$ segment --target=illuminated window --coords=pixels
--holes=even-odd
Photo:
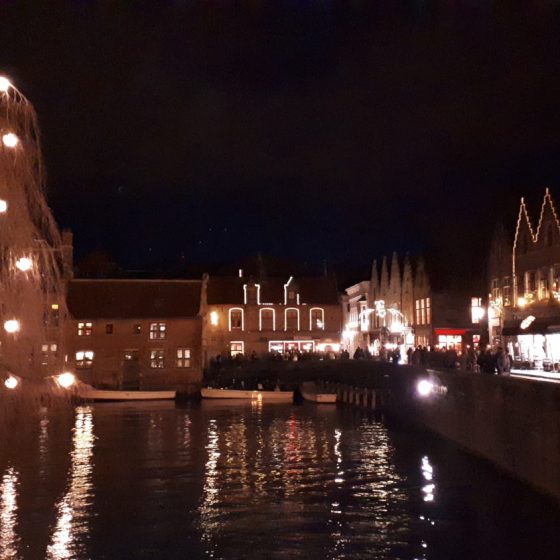
[[[275,331],[275,313],[274,309],[270,308],[262,308],[259,310],[260,328],[261,331]]]
[[[92,322],[78,322],[78,336],[91,336],[92,334]]]
[[[539,271],[539,279],[538,296],[540,300],[544,300],[549,299],[550,295],[550,279],[549,281],[550,269],[548,268],[544,268]]]
[[[504,279],[503,292],[503,303],[506,307],[507,306],[511,305],[512,298],[511,283],[511,277],[505,277]]]
[[[243,310],[239,308],[233,308],[229,310],[229,330],[244,330]]]
[[[499,279],[497,278],[493,278],[491,284],[491,296],[494,301],[497,301],[500,296],[499,283]]]
[[[324,317],[324,310],[321,308],[311,308],[310,311],[310,324],[309,329],[312,330],[318,329],[319,330],[325,330]]]
[[[525,288],[526,293],[533,295],[537,288],[536,281],[536,272],[534,271],[528,271],[525,275]]]
[[[136,334],[141,334],[142,330],[142,327],[140,323],[135,323],[133,327],[133,333]]]
[[[166,323],[162,322],[158,322],[154,323],[150,323],[150,340],[160,340],[166,338]]]
[[[426,322],[427,324],[431,324],[431,298],[426,298]]]
[[[416,299],[418,300],[415,300],[415,320],[416,324],[420,325],[420,300]]]
[[[113,334],[113,324],[111,323],[107,323],[105,328],[106,334]]]
[[[150,351],[150,367],[152,368],[159,369],[164,368],[164,357],[165,353],[163,349],[156,349]]]
[[[236,357],[234,356],[241,355],[241,357],[244,353],[244,342],[242,341],[232,341],[234,342],[230,342],[230,353],[231,357]]]
[[[56,343],[49,344],[42,344],[41,349],[41,365],[45,366],[50,364],[58,356],[57,351],[58,347]]]
[[[82,369],[91,368],[93,363],[94,356],[94,352],[90,350],[84,350],[82,351],[77,351],[75,355],[76,361],[76,367]]]
[[[190,367],[190,358],[191,356],[190,349],[184,348],[177,348],[176,357],[176,368],[186,368]]]

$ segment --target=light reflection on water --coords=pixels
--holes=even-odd
[[[174,558],[342,559],[389,558],[458,559],[485,558],[483,551],[501,547],[509,552],[508,559],[527,552],[522,543],[503,546],[505,532],[496,531],[499,523],[486,510],[487,522],[494,529],[477,536],[478,524],[465,526],[464,518],[476,519],[480,503],[468,501],[479,495],[491,500],[488,510],[497,509],[503,492],[490,493],[503,480],[495,474],[472,474],[474,462],[426,444],[414,433],[395,433],[366,414],[355,414],[338,407],[271,405],[256,401],[252,403],[204,403],[178,408],[169,403],[141,407],[109,405],[78,407],[72,419],[72,433],[61,431],[61,422],[38,418],[33,443],[26,448],[38,450],[39,462],[29,457],[24,461],[14,446],[12,461],[0,464],[0,560],[47,558],[54,560],[73,559]],[[457,469],[469,473],[467,492],[456,493]],[[469,543],[470,550],[454,547],[454,542]],[[548,512],[538,516],[539,531]],[[460,500],[457,517],[451,505]],[[42,538],[41,527],[51,528]],[[534,557],[547,558],[541,551]]]
[[[17,552],[18,538],[16,533],[17,515],[17,496],[18,474],[14,468],[10,467],[6,471],[1,480],[0,491],[0,560],[5,560],[12,559],[17,557]]]
[[[69,485],[65,494],[56,507],[57,513],[57,519],[51,541],[47,548],[47,559],[62,560],[80,557],[85,554],[89,530],[89,521],[90,513],[88,509],[91,500],[94,438],[93,429],[93,415],[91,406],[77,407],[75,423],[73,431],[73,447],[71,453],[71,465],[69,473]]]

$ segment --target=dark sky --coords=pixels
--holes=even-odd
[[[181,255],[188,262],[228,260],[257,252],[310,261],[363,263],[392,250],[430,253],[460,278],[480,270],[491,230],[501,216],[510,221],[520,194],[539,201],[547,185],[555,191],[560,183],[560,16],[558,2],[524,2],[525,8],[513,8],[514,2],[445,2],[309,1],[43,2],[2,2],[0,67],[35,104],[40,120],[49,179],[49,200],[60,226],[73,228],[78,256],[98,248],[109,251],[122,266],[135,267],[176,262]]]

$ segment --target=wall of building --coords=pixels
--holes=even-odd
[[[69,370],[76,371],[79,378],[88,383],[95,383],[98,387],[118,388],[122,385],[125,363],[125,352],[133,350],[138,351],[138,364],[141,389],[156,389],[171,388],[186,391],[189,385],[198,384],[202,381],[201,318],[196,317],[180,319],[115,319],[93,320],[91,335],[78,336],[78,324],[85,321],[70,320],[67,325],[66,344]],[[76,353],[82,351],[94,351],[92,367],[82,368],[76,366]],[[150,339],[150,325],[154,322],[165,322],[165,339]],[[176,367],[177,348],[186,348],[190,350],[189,367]],[[151,367],[151,350],[164,350],[164,368]],[[111,334],[107,334],[106,328],[108,324],[113,326]],[[138,334],[136,325],[141,326]]]
[[[205,359],[206,363],[218,355],[225,357],[229,356],[231,343],[236,341],[243,342],[243,352],[245,356],[250,356],[253,350],[258,356],[269,353],[269,341],[296,340],[309,340],[318,343],[329,341],[339,344],[341,333],[341,305],[282,305],[278,304],[266,305],[247,304],[235,305],[216,305],[208,304],[205,309],[203,333]],[[285,330],[285,311],[289,308],[299,309],[300,328]],[[259,317],[261,309],[273,309],[275,318],[275,330],[261,328]],[[323,309],[324,323],[324,329],[315,328],[310,329],[310,310],[317,308]],[[243,328],[230,328],[229,318],[231,309],[241,309],[243,313]],[[217,324],[212,323],[217,320]]]

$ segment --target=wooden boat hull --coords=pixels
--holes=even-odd
[[[217,388],[201,388],[201,394],[202,398],[215,399],[260,400],[268,402],[293,402],[293,391],[275,391],[253,390],[215,389]]]
[[[77,394],[81,399],[89,401],[136,401],[159,400],[174,400],[176,397],[176,391],[148,391],[132,390],[128,391],[122,390],[101,390],[85,384],[78,385]]]
[[[300,387],[300,391],[304,399],[313,402],[327,404],[331,404],[336,403],[337,398],[337,394],[333,393],[321,392],[320,388],[314,383],[303,383]]]

